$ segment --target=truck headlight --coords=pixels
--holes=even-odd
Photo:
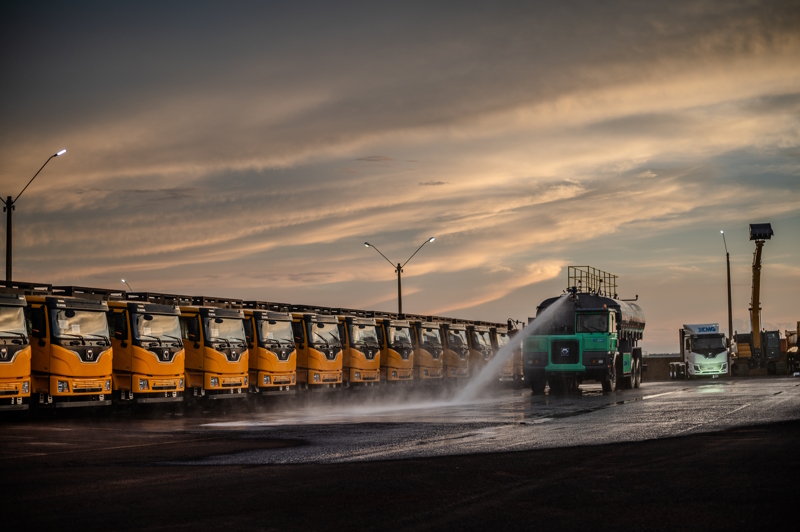
[[[354,374],[355,376],[355,380],[359,380],[361,379],[361,375],[360,372],[356,371]]]
[[[452,369],[451,370],[451,374],[454,375],[456,374],[456,369],[454,368]]]
[[[700,371],[700,369],[699,365],[695,365],[697,364],[693,365],[694,370],[696,371]]]
[[[266,375],[263,378],[263,384],[265,385],[270,384],[271,380],[270,376]]]
[[[317,375],[316,372],[313,376],[313,380],[314,382],[318,382],[320,381],[320,377],[318,373]]]
[[[397,378],[397,373],[396,371],[392,371],[392,378],[395,379]]]
[[[183,378],[180,378],[179,381],[179,388],[181,388],[181,390],[184,386],[184,382]]]
[[[111,380],[106,380],[105,383],[105,391],[110,391],[111,389]]]
[[[296,380],[296,376],[294,375],[292,375],[292,383],[295,384]]]
[[[219,378],[217,377],[211,377],[210,380],[210,386],[213,387],[218,387],[219,385]]]
[[[244,385],[246,386],[248,382],[248,378],[246,375],[244,378]]]
[[[429,375],[429,371],[427,369],[423,371],[423,375],[426,377],[430,376]]]
[[[68,393],[69,391],[69,385],[67,381],[58,381],[57,384],[57,389],[59,393]]]
[[[29,391],[29,382],[25,381],[27,382],[23,382],[22,387],[22,393],[28,393]]]
[[[149,384],[147,380],[145,379],[139,379],[139,390],[145,390],[149,389]]]

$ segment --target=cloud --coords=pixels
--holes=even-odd
[[[418,184],[421,186],[438,186],[450,184],[448,182],[442,181],[427,181],[425,182],[419,182]]]
[[[359,161],[368,162],[389,162],[394,160],[393,158],[385,156],[369,156],[367,157],[358,158],[355,160]]]

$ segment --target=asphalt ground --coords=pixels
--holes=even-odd
[[[532,396],[525,390],[497,389],[475,403],[452,403],[445,397],[412,393],[325,395],[246,404],[240,402],[186,410],[161,408],[117,411],[65,411],[24,420],[5,417],[0,425],[0,455],[4,529],[53,527],[64,530],[197,529],[224,526],[240,529],[432,529],[457,526],[462,529],[600,528],[693,529],[794,528],[800,461],[800,379],[785,378],[652,383],[637,389],[604,394],[595,386],[583,386],[578,396]]]

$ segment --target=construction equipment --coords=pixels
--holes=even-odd
[[[343,385],[348,388],[365,387],[374,386],[380,384],[381,352],[377,323],[373,312],[339,308],[332,309],[332,313],[338,315],[339,325],[339,334],[343,347],[342,370]]]
[[[751,333],[738,333],[734,334],[732,350],[731,371],[732,375],[737,376],[748,375],[752,369],[766,367],[769,374],[785,373],[787,363],[781,359],[780,340],[780,331],[768,331],[762,330],[760,290],[761,286],[762,249],[766,240],[770,240],[774,233],[769,222],[749,225],[750,240],[755,242],[756,247],[752,266],[752,288],[750,310]]]
[[[618,299],[616,292],[616,276],[588,266],[568,266],[568,286],[563,296],[550,298],[542,302],[537,309],[536,320],[542,320],[542,325],[535,333],[524,340],[523,354],[525,377],[534,393],[543,393],[546,381],[553,393],[573,391],[585,380],[601,381],[604,391],[639,387],[643,370],[641,349],[637,346],[642,337],[645,321],[643,310],[632,301]]]
[[[256,301],[243,302],[245,318],[245,333],[248,345],[249,359],[249,373],[250,391],[263,395],[277,395],[291,393],[296,390],[296,373],[297,353],[292,330],[292,317],[289,311],[291,306],[287,304]]]
[[[31,346],[26,327],[24,312],[26,305],[26,299],[21,290],[17,290],[10,288],[0,287],[0,410],[26,410],[29,406],[31,379]]]
[[[378,328],[378,335],[381,348],[380,361],[380,367],[381,381],[389,385],[402,384],[412,384],[414,380],[414,366],[415,360],[412,336],[411,323],[406,316],[386,313],[376,313]]]
[[[474,322],[471,324],[467,325],[467,329],[469,344],[469,361],[470,371],[473,376],[479,374],[482,370],[489,362],[494,353],[490,330],[492,324],[484,322]]]
[[[245,318],[241,300],[200,296],[194,296],[190,305],[180,306],[180,326],[186,354],[185,363],[186,400],[199,400],[204,397],[211,399],[247,398],[248,384],[249,356],[243,322]]]
[[[406,315],[412,326],[412,340],[414,348],[414,376],[419,384],[441,384],[444,380],[444,348],[442,338],[441,324],[435,321],[429,316],[412,316]]]
[[[179,305],[191,305],[191,297],[167,294],[143,292],[134,293],[118,291],[109,294],[107,322],[114,351],[113,364],[113,401],[145,403],[183,402],[185,355],[181,334]]]
[[[307,390],[332,390],[341,388],[343,380],[343,365],[342,346],[337,316],[333,315],[330,308],[324,307],[301,305],[293,305],[291,309],[293,320],[292,325],[295,343],[297,350],[297,378],[298,386]]]
[[[674,379],[680,377],[688,379],[694,377],[710,376],[715,378],[728,373],[728,351],[725,345],[725,336],[721,333],[717,322],[707,324],[685,324],[679,331],[679,340],[681,361],[670,363],[670,377]]]
[[[23,292],[26,297],[26,315],[31,343],[31,388],[32,406],[41,407],[49,406],[62,407],[111,405],[113,354],[107,324],[107,291],[77,287],[57,287],[47,284],[6,282],[5,287]]]

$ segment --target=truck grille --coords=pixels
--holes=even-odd
[[[575,364],[579,362],[580,351],[578,341],[574,340],[558,340],[551,343],[551,360],[553,364]]]

